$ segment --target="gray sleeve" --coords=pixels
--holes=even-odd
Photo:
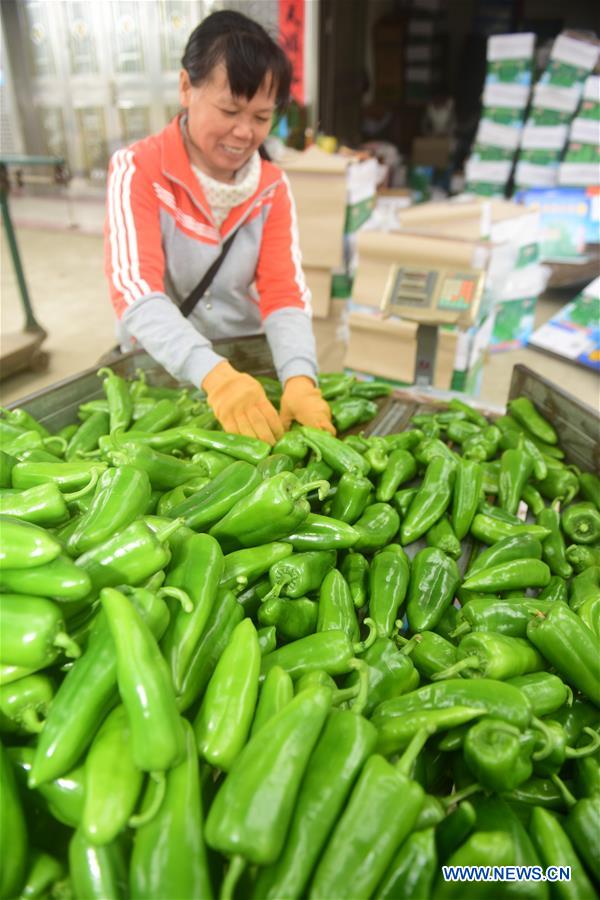
[[[315,341],[309,314],[299,308],[285,307],[272,312],[264,321],[265,332],[272,353],[277,374],[283,385],[288,378],[299,375],[307,375],[316,381],[318,370]]]
[[[225,358],[214,351],[209,340],[205,337],[182,315],[180,311],[165,294],[156,292],[141,298],[126,309],[120,324],[130,336],[134,337],[147,353],[158,362],[177,380],[189,382],[198,388],[211,369]]]

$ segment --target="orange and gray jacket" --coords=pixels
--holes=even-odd
[[[259,186],[252,197],[232,209],[219,230],[215,224],[203,190],[193,172],[183,142],[180,119],[176,118],[162,131],[115,153],[110,162],[105,229],[105,269],[109,282],[112,302],[118,319],[117,334],[123,350],[140,345],[177,379],[199,386],[207,373],[222,359],[212,348],[211,339],[265,332],[281,382],[294,375],[316,376],[317,362],[311,323],[310,294],[302,272],[295,207],[287,178],[278,167],[262,159]],[[231,249],[208,290],[187,320],[178,308],[220,253],[224,239],[238,231]]]

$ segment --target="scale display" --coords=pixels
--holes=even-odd
[[[483,290],[484,273],[476,270],[459,270],[409,267],[394,265],[391,270],[381,307],[385,314],[431,323],[435,321],[469,325],[475,320]]]

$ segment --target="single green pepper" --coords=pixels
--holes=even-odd
[[[451,604],[460,582],[460,577],[456,563],[437,548],[427,547],[417,553],[413,559],[406,611],[411,629],[418,632],[435,628],[445,611]]]
[[[375,900],[395,900],[400,897],[404,900],[422,900],[431,896],[435,877],[438,867],[438,858],[436,850],[435,830],[432,826],[421,830],[416,830],[406,838],[388,868],[374,895]]]
[[[359,533],[353,526],[330,517],[317,514],[309,513],[300,525],[292,532],[285,536],[285,541],[291,544],[294,550],[298,552],[313,550],[329,550],[346,549],[355,546],[359,538]]]
[[[20,896],[21,900],[28,898],[32,900],[49,895],[52,896],[53,890],[56,895],[59,891],[58,883],[64,881],[66,873],[65,867],[56,857],[44,852],[34,850],[29,853],[28,864],[28,870],[24,885],[22,886]]]
[[[284,434],[274,446],[272,452],[275,454],[284,454],[297,462],[302,462],[308,453],[309,447],[300,431],[296,429],[292,429]]]
[[[566,559],[566,549],[564,539],[561,532],[561,523],[559,511],[559,501],[554,501],[550,507],[544,508],[536,518],[538,524],[549,529],[550,533],[544,540],[542,544],[542,556],[553,574],[568,579],[572,574],[572,567]]]
[[[467,799],[457,805],[444,819],[435,830],[435,840],[440,861],[445,861],[468,837],[474,829],[477,819],[477,814],[474,807]]]
[[[471,534],[478,540],[487,544],[494,544],[506,538],[513,537],[521,538],[525,536],[533,537],[542,540],[550,534],[549,529],[534,524],[524,523],[519,525],[507,522],[479,513],[474,517],[471,527]]]
[[[290,702],[294,695],[294,684],[289,674],[277,666],[272,668],[262,685],[250,733],[251,737],[267,723],[267,722]]]
[[[378,405],[371,400],[365,397],[355,397],[349,397],[339,398],[330,404],[333,420],[337,430],[343,432],[355,426],[369,421],[377,415],[378,411]]]
[[[554,883],[556,896],[570,900],[583,900],[597,896],[594,887],[586,875],[578,857],[570,841],[556,817],[546,809],[536,806],[532,812],[530,823],[530,835],[539,852],[542,862],[546,866],[570,866],[570,880],[558,881]]]
[[[363,514],[373,488],[372,482],[361,473],[345,472],[341,477],[338,483],[336,492],[332,501],[330,513],[333,518],[352,524]]]
[[[397,492],[394,496],[393,503],[401,517],[404,518],[412,501],[418,492],[418,488],[408,488]]]
[[[49,563],[61,553],[61,544],[48,532],[40,527],[13,517],[0,515],[0,529],[2,536],[2,543],[0,547],[0,569],[24,569]]]
[[[477,425],[467,420],[452,419],[447,425],[446,434],[448,439],[454,443],[463,444],[466,440],[472,436],[481,434],[481,428]]]
[[[277,635],[275,626],[266,626],[258,629],[257,634],[261,656],[263,656],[273,651],[277,645]]]
[[[567,561],[571,564],[575,572],[579,574],[583,572],[588,568],[595,568],[600,567],[600,548],[586,545],[572,544],[567,547],[566,554]]]
[[[369,571],[369,616],[374,621],[379,637],[390,637],[396,620],[405,600],[411,575],[409,559],[400,544],[389,544],[383,549],[378,551],[373,557]]]
[[[313,749],[321,732],[331,705],[331,692],[329,688],[315,687],[303,691],[294,698],[253,736],[240,754],[209,809],[205,832],[208,846],[233,859],[221,891],[221,897],[233,897],[234,882],[247,861],[262,866],[274,863],[282,851],[301,782]]]
[[[527,635],[532,644],[537,648],[565,681],[580,691],[597,706],[600,706],[600,658],[595,635],[567,605],[557,600],[546,614],[540,612],[533,617],[527,629]]]
[[[122,847],[117,840],[102,846],[96,846],[87,841],[81,830],[77,829],[69,842],[69,874],[75,896],[92,900],[124,900],[127,896],[127,868]]]
[[[452,502],[451,521],[457,539],[461,541],[468,533],[477,510],[478,504],[481,498],[483,475],[480,464],[473,460],[461,459],[456,468],[455,479]]]
[[[467,677],[504,680],[544,669],[544,660],[540,654],[527,640],[493,632],[472,632],[461,640],[458,649],[458,660],[454,665],[432,676],[432,680],[452,678],[457,674],[462,673]]]
[[[463,413],[467,419],[482,428],[486,427],[488,423],[486,418],[476,409],[458,398],[452,398],[448,405],[448,409],[453,412]]]
[[[63,494],[55,484],[47,483],[23,490],[0,491],[0,514],[12,516],[31,523],[47,527],[55,526],[65,521],[70,516],[67,504],[88,491],[88,487],[70,494]]]
[[[345,557],[339,569],[347,582],[354,605],[358,609],[363,607],[366,602],[368,594],[369,572],[369,562],[363,554],[351,550]]]
[[[80,648],[66,633],[63,613],[57,605],[45,598],[20,594],[0,594],[0,619],[2,623],[0,634],[0,657],[3,663],[37,669],[50,665],[58,656],[61,651],[70,658],[77,658],[80,654]]]
[[[567,583],[565,579],[557,575],[553,575],[550,580],[549,584],[544,588],[540,592],[537,596],[540,601],[553,601],[560,600],[564,602],[568,602],[568,592]]]
[[[600,512],[593,502],[581,502],[576,504],[569,506],[562,512],[561,521],[562,528],[568,538],[578,544],[598,544],[600,540]]]
[[[241,435],[209,430],[190,425],[184,425],[179,428],[180,432],[185,436],[189,444],[198,445],[204,448],[223,452],[235,459],[247,461],[256,465],[270,454],[271,448],[269,444],[257,438],[248,437]]]
[[[23,731],[31,733],[36,733],[41,731],[54,695],[54,686],[51,680],[45,674],[33,673],[10,684],[0,686],[0,723],[2,731]]]
[[[224,551],[247,547],[251,547],[284,537],[293,532],[303,521],[310,512],[310,506],[305,496],[314,488],[318,488],[321,499],[329,488],[328,482],[322,481],[301,485],[293,473],[286,472],[262,482],[251,494],[244,497],[217,523],[210,528],[210,533],[218,539]]]
[[[117,449],[110,451],[108,455],[113,465],[120,467],[133,467],[144,472],[147,476],[153,489],[170,490],[186,482],[195,477],[204,477],[206,473],[205,466],[184,459],[180,459],[138,442],[133,439],[119,443]]]
[[[586,500],[595,504],[596,508],[600,510],[600,478],[591,472],[582,472],[578,476],[580,487],[580,491]]]
[[[359,396],[366,397],[371,399],[390,395],[393,389],[391,385],[385,382],[374,379],[370,381],[357,381],[350,387],[350,396]]]
[[[136,765],[144,771],[161,772],[180,761],[184,751],[185,738],[182,723],[176,707],[175,694],[167,664],[161,654],[154,636],[144,620],[124,594],[111,588],[103,588],[100,597],[115,644],[117,663],[117,678],[120,694],[130,720],[132,753]]]
[[[60,555],[55,559],[43,565],[27,569],[0,569],[0,591],[11,593],[26,594],[51,598],[59,602],[69,603],[85,598],[91,591],[91,582],[89,576],[65,556]]]
[[[579,799],[575,805],[571,807],[565,822],[565,829],[577,853],[584,862],[590,874],[596,882],[600,881],[600,854],[598,846],[598,835],[600,831],[600,797],[586,797]]]
[[[49,482],[56,484],[63,493],[77,492],[91,485],[95,485],[99,476],[107,467],[106,463],[98,461],[79,461],[66,462],[20,462],[15,465],[12,471],[12,487],[22,490]]]
[[[427,731],[421,731],[415,737],[399,761],[393,766],[380,755],[372,755],[366,762],[317,866],[309,896],[312,900],[336,898],[350,898],[371,896],[387,869],[399,847],[413,829],[424,800],[423,788],[410,776],[414,763],[428,736]]]
[[[305,673],[318,669],[322,669],[331,675],[340,675],[349,672],[352,667],[351,663],[356,654],[367,650],[376,637],[373,629],[371,638],[362,643],[352,643],[344,632],[332,630],[313,634],[282,647],[263,657],[261,665],[261,676],[265,677],[273,666],[278,665],[287,670],[295,681]]]
[[[490,717],[485,717],[470,727],[465,738],[463,749],[465,761],[478,783],[487,790],[497,792],[513,790],[528,779],[532,775],[533,769],[532,755],[535,744],[535,735],[529,732],[523,733],[517,728],[501,720]]]
[[[368,667],[368,693],[364,712],[368,716],[377,705],[385,700],[413,690],[419,685],[419,675],[411,658],[398,650],[393,641],[387,638],[378,638],[366,651],[361,658]],[[359,680],[359,672],[353,672],[345,679],[345,685],[349,687],[355,686]]]
[[[501,456],[500,465],[499,490],[499,503],[500,507],[510,513],[516,514],[520,502],[523,489],[533,472],[533,461],[531,457],[524,449],[505,449]]]
[[[386,503],[377,502],[367,506],[363,513],[353,526],[359,536],[354,546],[356,550],[369,553],[382,548],[391,542],[398,532],[400,521],[398,514],[392,506]]]
[[[13,769],[13,764],[5,748],[0,744],[0,794],[2,798],[0,805],[0,857],[1,861],[0,874],[0,896],[9,898],[17,895],[23,885],[26,874],[28,841],[26,823]]]
[[[110,429],[110,421],[108,412],[100,411],[95,412],[80,425],[69,440],[65,452],[64,457],[66,461],[71,461],[76,459],[80,456],[97,449],[100,437],[107,435]]]
[[[319,604],[307,597],[293,598],[281,598],[267,595],[262,601],[257,614],[259,625],[273,625],[279,638],[288,641],[293,641],[316,632],[319,613]]]
[[[375,729],[366,719],[352,711],[339,711],[330,715],[308,762],[307,770],[301,785],[283,850],[276,862],[260,872],[252,896],[256,900],[277,900],[282,897],[298,898],[304,895],[313,871],[329,835],[339,817],[356,778],[374,748],[376,737]],[[331,771],[337,772],[334,780],[330,776]]]
[[[574,577],[571,582],[569,592],[569,604],[576,612],[589,598],[596,598],[600,596],[600,565],[590,565]]]
[[[334,566],[336,561],[335,551],[324,550],[293,554],[274,562],[269,569],[269,580],[274,589],[273,593],[277,596],[281,593],[292,598],[297,598],[319,589],[325,577]]]
[[[457,561],[462,554],[462,547],[460,542],[453,529],[448,517],[444,515],[428,530],[425,537],[428,546],[437,548]]]
[[[525,638],[527,626],[536,610],[546,611],[550,609],[551,602],[531,598],[523,597],[519,599],[500,599],[483,596],[467,600],[462,606],[458,614],[458,624],[453,634],[454,638],[461,636],[472,630],[477,631],[493,632],[510,636]]]
[[[248,738],[257,700],[261,656],[255,627],[250,619],[243,619],[235,628],[209,682],[199,711],[194,722],[194,730],[200,755],[214,767],[224,771],[229,771]]]
[[[401,538],[402,544],[411,543],[423,535],[445,512],[451,501],[455,467],[454,462],[442,457],[436,457],[427,466],[423,481],[404,518],[401,525]]]
[[[563,505],[569,504],[577,495],[579,491],[579,482],[576,474],[565,466],[561,465],[558,467],[548,469],[548,476],[537,484],[539,492],[544,496],[552,501],[559,499]]]
[[[382,474],[376,489],[376,500],[383,502],[390,502],[400,486],[402,484],[412,479],[416,476],[417,468],[415,459],[409,451],[398,449],[392,451],[389,456],[387,466],[385,470]]]
[[[510,401],[507,405],[510,414],[523,426],[537,438],[541,441],[553,445],[558,443],[558,436],[554,428],[538,411],[529,398],[521,396]]]
[[[131,745],[131,728],[124,705],[118,705],[106,718],[91,744],[84,762],[84,794],[81,827],[84,836],[92,845],[103,845],[112,842],[127,824],[135,809],[142,787],[143,773],[134,763]]]
[[[524,487],[521,495],[522,499],[527,505],[533,516],[537,518],[545,508],[545,503],[544,499],[537,489],[530,483],[527,483]]]
[[[549,566],[544,562],[537,559],[515,559],[486,568],[481,569],[474,574],[470,574],[463,582],[463,588],[468,591],[489,592],[494,593],[515,590],[523,591],[528,588],[543,588],[549,584],[551,576]]]
[[[104,376],[103,389],[108,403],[110,419],[110,432],[128,428],[133,418],[133,399],[130,392],[128,383],[120,376],[116,375],[110,368],[104,367],[97,371],[98,378]]]
[[[538,539],[528,534],[506,537],[485,548],[470,566],[467,573],[468,577],[489,568],[507,563],[516,559],[533,559],[540,560],[542,556],[542,545]]]
[[[318,429],[306,426],[302,426],[300,430],[305,440],[306,444],[336,472],[342,475],[347,471],[355,471],[367,475],[369,470],[369,464],[361,454],[352,449],[348,444],[341,441],[332,435]]]
[[[320,588],[318,609],[317,632],[341,631],[353,642],[358,641],[360,634],[357,616],[348,585],[343,576],[337,569],[331,569],[324,578]]]
[[[399,635],[395,638],[402,646],[402,654],[410,658],[419,674],[428,679],[438,672],[454,664],[458,658],[456,646],[436,632],[430,631],[424,631],[414,635],[409,640]]]

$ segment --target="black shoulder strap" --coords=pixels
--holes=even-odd
[[[222,250],[220,254],[205,273],[201,280],[179,307],[184,317],[188,317],[209,287],[226,257],[237,233],[237,228],[224,242]]]

